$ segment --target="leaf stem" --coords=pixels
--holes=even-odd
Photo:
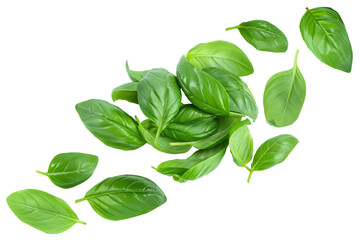
[[[226,31],[236,29],[238,29],[239,26],[232,26],[234,27],[230,27],[226,28]]]
[[[251,170],[247,180],[248,184],[249,183],[252,175],[254,171],[252,170]]]
[[[306,9],[307,11],[311,11],[310,10],[307,6]]]
[[[297,50],[295,56],[294,64],[294,68],[296,68],[297,64],[298,57],[299,51],[300,50]]]
[[[183,146],[192,145],[196,143],[197,142],[170,142],[169,145],[172,146]]]
[[[234,112],[230,112],[229,116],[234,116],[241,117],[245,117],[245,115],[240,113]]]
[[[44,172],[36,170],[37,173],[47,176],[47,172]]]
[[[76,222],[81,224],[86,225],[86,222],[80,220],[76,220]]]
[[[158,128],[156,134],[154,142],[154,147],[156,147],[158,143],[158,140],[160,136],[160,132],[161,134],[160,128]]]
[[[86,200],[86,198],[82,198],[75,200],[75,203],[78,203]]]
[[[250,173],[251,171],[251,170],[248,166],[244,165],[245,169],[247,169]]]

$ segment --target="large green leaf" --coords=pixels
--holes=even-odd
[[[254,98],[251,92],[246,83],[236,76],[224,70],[217,68],[205,68],[204,71],[208,73],[222,84],[226,90],[229,97],[229,107],[230,111],[240,113],[248,116],[255,121],[258,115],[258,108]]]
[[[190,101],[192,103],[201,110],[218,115],[229,115],[229,103],[228,96],[225,89],[218,81],[208,74],[203,71],[198,69],[193,65],[183,56],[180,60],[177,66],[177,78],[180,85],[185,94]]]
[[[237,26],[231,27],[226,29],[227,31],[233,29],[238,29],[240,33],[247,42],[253,46],[258,50],[262,51],[277,52],[286,52],[288,45],[288,41],[284,33],[278,28],[269,22],[262,20],[252,20],[254,21],[243,22]]]
[[[87,224],[80,220],[75,213],[65,201],[48,193],[34,189],[27,189],[25,190],[17,191],[8,196],[6,200],[8,205],[15,215],[23,222],[39,230],[49,234],[56,234],[61,233],[69,229],[76,223]]]
[[[277,127],[282,127],[290,125],[294,123],[298,118],[305,100],[306,90],[306,84],[304,79],[297,65],[297,61],[298,51],[297,51],[293,68],[289,70],[277,73],[270,78],[266,84],[264,93],[263,100],[265,115],[267,122],[271,125]]]
[[[203,111],[190,104],[186,104],[181,107],[177,115],[174,119],[163,132],[164,135],[179,141],[192,141],[200,139],[205,138],[213,134],[217,129],[219,125],[218,121],[215,115],[210,114]]]
[[[262,144],[257,150],[254,157],[251,167],[250,176],[249,174],[248,183],[250,180],[251,176],[254,171],[260,171],[268,169],[284,161],[290,153],[295,147],[299,141],[293,136],[288,134],[284,134],[269,139]]]
[[[129,82],[131,83],[126,83],[115,88],[112,92],[112,99],[113,101],[120,100],[125,100],[129,102],[136,103],[138,103],[137,92],[137,90],[138,82]]]
[[[224,142],[212,148],[200,150],[197,151],[188,158],[186,159],[181,159],[171,160],[161,163],[158,167],[154,169],[161,173],[165,175],[172,176],[175,181],[184,182],[190,180],[194,180],[204,176],[215,170],[220,163],[226,151],[228,145],[228,141],[224,141]]]
[[[125,150],[133,150],[138,148],[145,144],[145,142],[138,130],[137,124],[134,119],[118,107],[103,100],[92,99],[77,104],[76,109],[82,121],[87,129],[97,138],[106,145],[115,148]]]
[[[247,126],[249,122],[247,122],[243,121],[238,123],[234,125],[230,132],[229,143],[230,150],[234,161],[238,166],[247,168],[246,164],[250,162],[252,158],[253,152],[253,140],[249,130]]]
[[[202,43],[197,45],[188,51],[186,56],[187,60],[197,68],[200,69],[211,67],[215,67],[220,68],[232,73],[238,77],[243,76],[251,75],[254,71],[253,67],[250,61],[244,52],[238,47],[232,43],[224,41],[219,40],[206,43]]]
[[[149,70],[142,71],[138,71],[130,70],[128,63],[128,61],[126,61],[126,70],[130,79],[134,82],[139,82],[145,75],[148,71]]]
[[[71,188],[80,184],[84,182],[91,177],[98,163],[98,157],[94,155],[82,153],[70,152],[72,153],[62,153],[55,156],[49,165],[48,172],[44,172],[36,171],[39,173],[48,176],[51,181],[57,186],[63,188]]]
[[[325,7],[320,7],[318,8],[310,9],[306,8],[306,12],[303,16],[300,23],[300,29],[302,37],[308,47],[319,60],[332,67],[346,72],[351,72],[353,55],[351,44],[344,24],[339,14],[333,9]]]
[[[175,76],[167,71],[168,70],[158,68],[150,70],[140,81],[138,87],[138,97],[139,105],[144,115],[154,122],[158,128],[157,133],[155,139],[155,146],[161,133],[175,117],[179,110],[181,106],[181,93]]]
[[[153,210],[166,202],[166,197],[162,190],[153,182],[145,177],[133,175],[121,175],[119,176],[111,177],[104,180],[97,184],[87,192],[84,198],[76,200],[76,202],[87,200],[93,209],[102,217],[109,220],[113,220],[113,221],[126,219],[144,214]]]

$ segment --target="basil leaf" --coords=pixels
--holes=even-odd
[[[103,100],[92,99],[77,104],[76,109],[82,121],[87,129],[97,138],[106,145],[115,148],[125,150],[133,150],[138,148],[145,144],[145,142],[138,130],[137,124],[134,119],[118,107]]]
[[[250,61],[244,52],[238,47],[232,43],[224,41],[219,40],[206,43],[202,43],[197,45],[188,51],[186,58],[189,62],[197,68],[200,69],[211,67],[215,67],[223,69],[237,76],[246,76],[252,74],[254,71],[253,67]]]
[[[268,169],[284,161],[290,153],[295,147],[299,141],[293,136],[288,134],[284,134],[269,139],[262,144],[257,150],[256,152],[251,166],[251,170],[248,179],[248,183],[254,171],[260,171]]]
[[[129,82],[131,83],[126,83],[115,88],[112,92],[112,99],[113,101],[120,100],[125,100],[129,102],[136,103],[138,103],[137,90],[138,82]]]
[[[126,61],[126,70],[130,79],[131,79],[131,81],[135,82],[139,82],[145,75],[148,71],[149,70],[143,71],[136,71],[130,70],[128,63],[128,61]]]
[[[139,83],[138,88],[138,97],[139,105],[144,115],[154,122],[158,128],[155,138],[155,146],[161,133],[174,118],[178,112],[181,106],[181,93],[175,76],[164,69],[152,69],[145,75]]]
[[[344,24],[339,14],[333,9],[325,7],[320,7],[318,8],[310,9],[306,8],[306,12],[303,16],[300,23],[300,29],[302,37],[308,47],[319,60],[333,68],[346,72],[351,72],[353,55],[351,44]]]
[[[155,170],[165,175],[172,176],[174,180],[182,183],[191,180],[195,180],[208,174],[217,168],[221,161],[226,151],[228,145],[228,141],[224,141],[224,142],[212,148],[208,149],[199,150],[186,159],[181,159],[171,160],[161,163]]]
[[[300,113],[305,100],[306,90],[306,84],[304,79],[297,65],[297,61],[298,51],[297,51],[295,59],[293,68],[289,70],[277,73],[270,78],[266,84],[264,93],[263,100],[265,115],[267,122],[271,125],[277,127],[282,127],[290,125],[294,123],[297,119]]]
[[[160,134],[157,144],[155,144],[155,139],[157,131],[157,127],[149,119],[144,121],[141,124],[137,118],[136,118],[139,124],[138,125],[139,131],[142,135],[145,140],[156,149],[159,151],[166,153],[173,154],[178,154],[187,152],[190,150],[191,146],[186,145],[180,146],[173,146],[169,144],[174,141],[175,140],[161,135]]]
[[[86,193],[84,198],[76,200],[76,202],[87,200],[96,213],[102,217],[109,220],[121,220],[130,218],[144,214],[151,211],[165,203],[167,199],[162,190],[153,182],[145,177],[133,175],[119,175],[121,176],[109,177],[97,184]]]
[[[223,85],[226,90],[229,97],[229,107],[230,111],[239,113],[247,115],[255,121],[258,115],[258,108],[254,98],[251,92],[246,83],[236,76],[228,72],[218,68],[205,68],[204,71],[209,74],[217,80]]]
[[[213,134],[217,129],[219,125],[217,118],[213,115],[202,111],[191,104],[187,104],[182,106],[179,111],[177,115],[174,119],[172,123],[171,122],[165,130],[164,128],[163,134],[168,137],[180,141],[192,141],[205,138]]]
[[[234,29],[238,29],[240,33],[246,41],[260,51],[279,52],[286,52],[288,45],[288,41],[284,33],[278,28],[269,22],[262,20],[254,20],[252,21],[244,22],[237,26],[228,28],[227,27],[226,31]]]
[[[98,163],[98,157],[94,155],[82,153],[62,153],[55,156],[51,162],[48,169],[48,173],[37,171],[37,172],[44,175],[48,176],[51,181],[57,186],[63,188],[71,188],[80,184],[84,182],[91,177]]]
[[[8,196],[6,200],[9,207],[16,216],[23,222],[43,232],[50,234],[56,234],[61,233],[69,229],[76,223],[87,224],[80,220],[75,213],[65,201],[48,193],[34,189],[27,189],[25,190],[17,191]]]
[[[208,74],[200,70],[195,67],[183,56],[180,60],[177,66],[177,77],[179,84],[190,102],[200,109],[206,112],[211,113],[218,115],[229,115],[229,103],[228,96],[224,87],[215,79]]]
[[[249,130],[247,126],[246,126],[249,122],[240,122],[233,126],[230,132],[229,143],[230,151],[233,157],[234,162],[240,167],[245,167],[247,168],[246,164],[250,162],[252,158],[253,152],[253,140]]]

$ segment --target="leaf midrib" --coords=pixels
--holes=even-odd
[[[243,26],[239,25],[238,28],[238,29],[242,28],[249,29],[254,29],[260,31],[258,32],[263,32],[268,33],[268,34],[277,36],[281,38],[283,38],[283,36],[278,34],[277,33],[266,30],[260,28],[248,26]]]
[[[123,189],[119,190],[116,190],[94,194],[87,196],[84,197],[83,200],[91,200],[91,199],[100,197],[106,195],[111,195],[120,193],[133,194],[152,194],[157,193],[153,191],[139,190],[134,191]]]

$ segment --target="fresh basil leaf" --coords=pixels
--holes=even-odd
[[[112,92],[112,99],[113,101],[120,100],[125,100],[129,102],[136,103],[138,103],[137,90],[138,82],[129,82],[131,83],[126,83],[115,88]]]
[[[126,70],[130,79],[131,79],[131,81],[135,82],[139,82],[145,75],[148,71],[149,70],[141,71],[136,71],[130,70],[128,63],[128,61],[126,61]]]
[[[164,128],[163,135],[168,137],[180,141],[192,141],[205,138],[213,134],[217,130],[219,123],[215,115],[210,114],[203,111],[190,104],[182,106],[179,111],[177,115],[174,119],[172,123],[171,122],[165,130]]]
[[[144,214],[149,212],[160,206],[166,202],[166,197],[162,190],[153,182],[151,180],[141,176],[131,175],[121,175],[119,176],[111,177],[104,180],[97,184],[86,193],[84,198],[76,200],[76,202],[87,200],[96,213],[106,219],[116,221],[130,218]]]
[[[63,188],[71,188],[80,184],[84,182],[91,177],[98,163],[98,157],[94,155],[82,153],[72,153],[62,153],[55,156],[49,165],[48,172],[44,172],[36,171],[39,173],[48,176],[51,181],[57,186]]]
[[[237,26],[231,27],[226,29],[226,31],[234,29],[238,29],[240,33],[246,41],[260,51],[279,52],[286,52],[288,45],[288,41],[284,33],[278,28],[269,22],[262,20],[254,20],[252,21],[244,22]]]
[[[266,84],[264,93],[263,100],[265,115],[267,122],[271,125],[277,127],[281,127],[288,126],[294,123],[298,118],[305,100],[306,90],[306,84],[304,78],[299,69],[297,65],[297,61],[298,51],[297,51],[295,59],[293,68],[289,70],[277,73],[270,78]]]
[[[293,136],[288,134],[284,134],[269,139],[262,144],[257,150],[256,152],[251,166],[251,170],[248,179],[248,183],[254,171],[260,171],[268,169],[284,161],[290,153],[295,147],[299,141]]]
[[[176,140],[160,135],[157,144],[155,144],[155,139],[157,131],[157,128],[154,123],[150,120],[148,119],[140,123],[138,119],[136,118],[139,124],[138,125],[139,131],[142,135],[145,140],[157,150],[165,153],[174,154],[186,153],[190,150],[191,146],[187,145],[179,146],[172,146],[169,144],[173,142]]]
[[[224,87],[215,79],[208,74],[203,71],[196,68],[183,56],[180,60],[177,66],[177,77],[179,84],[187,97],[195,106],[204,111],[210,113],[217,115],[229,115],[229,103],[228,96]]]
[[[175,117],[179,110],[181,106],[181,93],[175,76],[164,69],[151,69],[142,79],[139,83],[138,88],[138,97],[139,105],[143,113],[147,117],[155,123],[158,129],[155,138],[155,146],[161,133]]]
[[[189,62],[197,68],[202,69],[210,67],[215,67],[223,69],[239,77],[242,76],[246,76],[252,74],[254,71],[253,67],[250,61],[244,52],[238,47],[234,44],[229,42],[219,40],[206,43],[202,43],[197,45],[188,51],[186,58]]]
[[[246,83],[236,76],[228,72],[218,68],[205,68],[204,71],[209,74],[217,80],[223,85],[226,90],[229,97],[229,107],[230,111],[240,113],[250,117],[255,121],[258,115],[258,108],[254,98],[251,92]]]
[[[97,138],[106,145],[115,148],[125,150],[133,150],[138,148],[145,144],[145,142],[138,130],[137,124],[134,119],[118,107],[103,100],[92,99],[77,104],[76,109],[82,121],[87,129]]]
[[[303,16],[300,23],[300,29],[302,37],[308,47],[319,60],[333,68],[346,72],[351,72],[353,58],[353,54],[351,44],[344,24],[339,14],[333,9],[326,7],[321,7],[317,8],[311,9],[306,8],[306,12]]]
[[[18,191],[9,195],[6,200],[9,207],[16,216],[23,222],[43,232],[50,234],[56,234],[61,233],[69,229],[76,223],[87,224],[79,219],[75,213],[65,201],[48,193],[34,189],[27,189],[25,190]]]
[[[245,167],[247,168],[246,164],[250,162],[252,158],[253,154],[253,140],[249,130],[247,126],[249,122],[248,122],[242,121],[244,122],[240,122],[233,126],[230,132],[229,143],[230,151],[233,157],[234,162],[240,167]]]
[[[182,159],[171,160],[161,163],[158,167],[154,169],[161,173],[165,175],[172,176],[175,181],[181,182],[185,182],[191,180],[195,180],[208,174],[217,168],[221,161],[226,151],[228,144],[227,140],[212,148],[200,150],[197,151],[188,158],[180,160]]]

